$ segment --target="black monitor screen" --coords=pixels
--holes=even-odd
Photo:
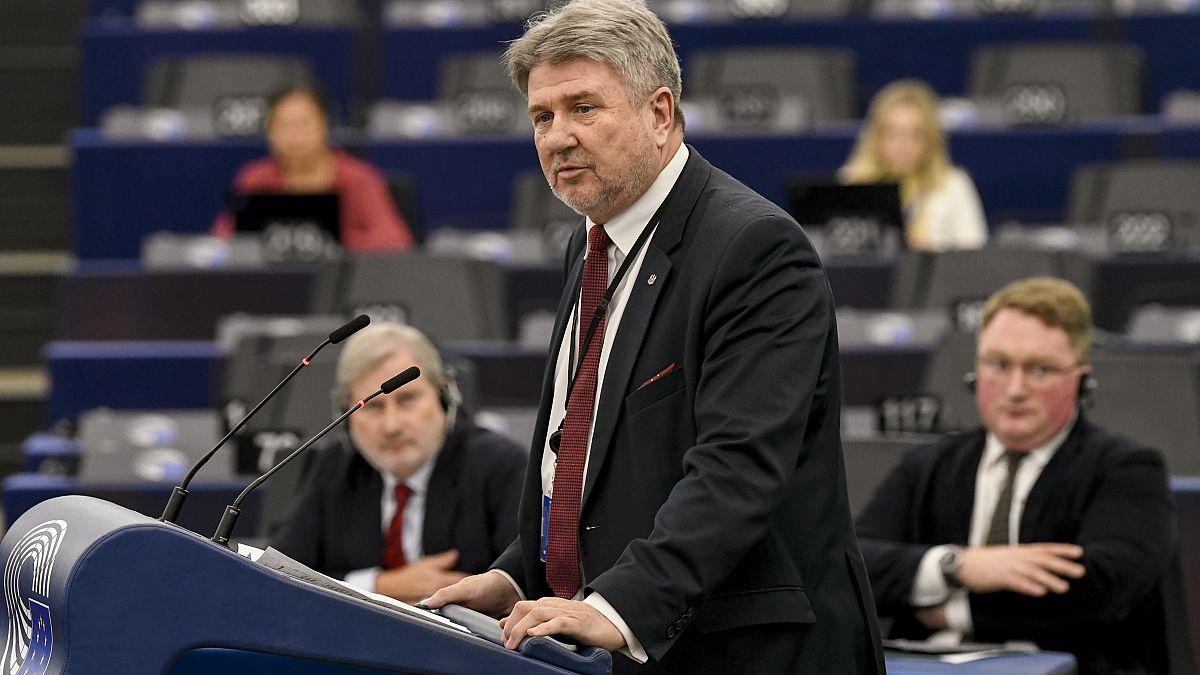
[[[333,193],[315,193],[311,194],[244,194],[230,197],[230,209],[234,215],[236,228],[239,233],[260,233],[264,258],[270,262],[310,262],[335,256],[340,249],[339,196]]]
[[[790,184],[789,195],[792,215],[802,225],[822,228],[832,251],[845,254],[879,253],[890,239],[904,239],[889,233],[898,233],[902,228],[903,220],[899,187],[897,183],[881,183],[848,185],[795,181]]]

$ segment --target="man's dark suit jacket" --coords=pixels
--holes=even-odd
[[[1071,582],[1067,594],[1034,598],[1013,592],[969,595],[975,638],[981,641],[1032,640],[1043,648],[1075,653],[1083,673],[1166,672],[1164,613],[1158,589],[1171,560],[1174,543],[1174,517],[1163,460],[1158,452],[1106,432],[1081,417],[1049,462],[1030,492],[1021,518],[1020,543],[1062,542],[1079,544],[1084,550],[1085,577]],[[981,429],[913,450],[883,482],[856,523],[880,612],[897,617],[892,633],[898,637],[925,637],[930,633],[914,620],[909,600],[920,559],[934,544],[968,544],[977,468],[984,448],[985,432]]]
[[[428,486],[422,540],[426,555],[457,548],[460,557],[457,569],[470,573],[483,572],[515,537],[517,507],[527,453],[506,438],[464,420],[463,410],[436,458]],[[307,470],[303,488],[271,538],[271,545],[298,561],[334,578],[343,578],[349,571],[382,566],[384,548],[381,509],[383,478],[354,448],[345,433],[336,444],[320,449]]]
[[[864,565],[851,527],[840,442],[840,373],[832,297],[822,266],[803,231],[785,212],[711,165],[693,149],[670,195],[633,286],[609,356],[595,420],[579,525],[580,557],[586,589],[600,593],[624,619],[653,660],[645,670],[729,672],[729,654],[747,654],[734,670],[746,672],[876,672],[882,669],[878,630]],[[542,451],[548,424],[557,427],[564,411],[550,409],[555,365],[581,272],[586,235],[580,227],[567,249],[565,294],[560,303],[519,517],[519,538],[496,563],[531,597],[552,596],[539,555]],[[789,666],[771,662],[772,649],[751,643],[763,634],[799,650],[802,660]],[[673,364],[671,373],[649,382]]]

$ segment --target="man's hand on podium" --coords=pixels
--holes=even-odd
[[[511,582],[503,574],[491,572],[471,576],[439,590],[421,603],[433,610],[448,604],[457,604],[487,615],[498,618],[509,614],[516,603],[521,599]]]
[[[458,562],[459,554],[457,550],[452,549],[425,557],[398,568],[380,572],[376,580],[376,592],[407,602],[413,602],[426,597],[438,589],[460,581],[467,575],[454,569]]]
[[[518,601],[509,616],[501,621],[506,647],[515,650],[524,637],[554,636],[569,638],[581,644],[600,647],[614,652],[625,646],[625,640],[615,625],[598,610],[586,602],[562,599],[555,597],[546,597],[533,601]]]

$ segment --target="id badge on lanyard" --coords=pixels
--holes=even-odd
[[[548,533],[549,525],[551,503],[552,499],[550,495],[543,495],[542,504],[541,529],[540,540],[540,561],[544,563],[547,562]]]

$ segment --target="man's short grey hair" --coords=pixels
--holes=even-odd
[[[446,384],[445,368],[439,353],[429,338],[416,328],[393,322],[379,322],[367,326],[346,341],[339,358],[335,380],[335,394],[347,407],[351,402],[350,389],[352,384],[367,373],[376,368],[398,351],[404,351],[413,357],[421,371],[421,377],[433,383],[439,389]],[[384,378],[379,384],[396,373],[394,373]]]
[[[666,26],[641,0],[571,0],[531,18],[522,37],[511,42],[503,57],[512,83],[527,97],[529,72],[541,63],[556,65],[583,57],[606,64],[615,70],[625,83],[631,103],[639,103],[659,88],[665,86],[673,93],[675,107],[674,125],[683,128],[683,116],[679,107],[682,89],[680,64]]]

